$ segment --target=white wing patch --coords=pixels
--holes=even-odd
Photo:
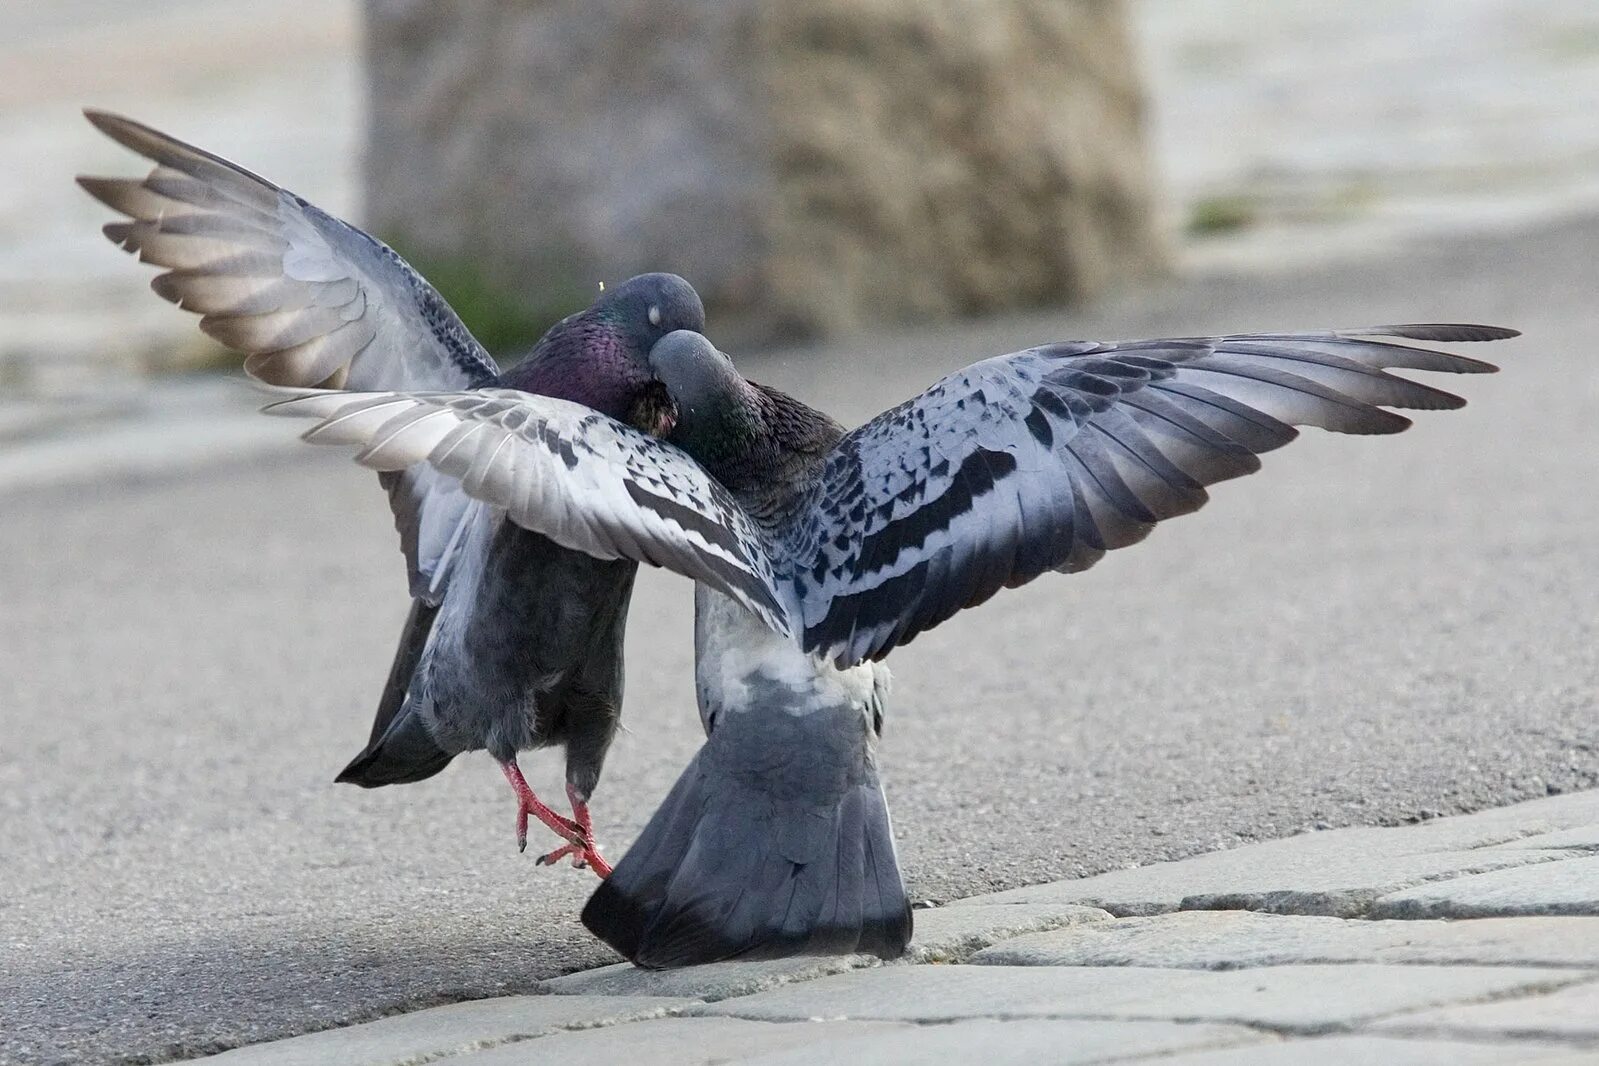
[[[604,559],[627,558],[674,570],[728,594],[780,634],[791,635],[791,609],[774,577],[766,536],[726,491],[680,450],[575,403],[503,388],[462,392],[414,393],[352,393],[292,390],[292,398],[268,405],[267,413],[319,419],[303,437],[312,443],[360,446],[356,461],[378,471],[398,472],[423,464],[458,482],[467,496],[504,510],[509,519],[566,547]]]

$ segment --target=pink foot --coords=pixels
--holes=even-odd
[[[528,819],[531,814],[562,838],[576,845],[584,844],[585,836],[583,828],[577,823],[558,814],[538,799],[526,781],[516,761],[512,759],[501,764],[502,771],[516,792],[519,800],[516,828],[519,850],[526,851],[528,830]]]
[[[600,854],[594,841],[591,815],[586,804],[578,798],[574,790],[568,785],[567,792],[574,811],[576,827],[582,839],[569,843],[537,859],[537,865],[553,865],[562,859],[571,856],[574,868],[591,868],[602,880],[610,875],[612,868]]]

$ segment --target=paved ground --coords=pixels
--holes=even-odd
[[[383,1066],[423,1061],[476,1066],[544,1061],[568,1064],[870,1064],[1163,1062],[1178,1066],[1213,1064],[1558,1064],[1599,1062],[1599,794],[1590,791],[1412,827],[1314,833],[1176,862],[961,900],[950,906],[920,911],[909,963],[883,965],[871,957],[727,964],[653,974],[620,964],[544,982],[537,993],[445,1007],[225,1053],[217,1066]]]
[[[944,626],[893,657],[898,679],[883,756],[906,871],[917,897],[939,901],[1204,852],[1323,825],[1398,823],[1599,784],[1593,696],[1599,683],[1592,462],[1599,449],[1592,263],[1599,221],[1514,239],[1451,245],[1375,264],[1267,280],[1190,282],[1085,316],[1035,316],[796,354],[749,367],[851,418],[860,418],[964,360],[1045,339],[1404,320],[1476,319],[1520,325],[1528,338],[1492,349],[1505,374],[1451,381],[1473,400],[1465,411],[1426,417],[1409,435],[1377,440],[1307,435],[1254,478],[1220,487],[1213,505],[1077,578],[1042,581]],[[506,788],[486,758],[467,758],[431,783],[371,792],[332,786],[330,777],[361,744],[404,607],[389,519],[369,478],[340,456],[232,440],[184,425],[216,464],[161,477],[140,466],[140,427],[104,427],[107,461],[127,477],[83,481],[83,438],[50,441],[27,453],[70,480],[52,489],[15,487],[0,506],[0,844],[0,1061],[51,1062],[194,1054],[448,1000],[532,991],[542,979],[607,960],[575,921],[589,875],[537,869],[514,849]],[[695,746],[686,584],[656,577],[643,582],[630,629],[628,722],[597,800],[601,841],[619,855]],[[535,785],[555,784],[554,760],[533,758]]]

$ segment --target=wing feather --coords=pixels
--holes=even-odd
[[[200,317],[203,332],[245,356],[245,372],[267,384],[304,388],[336,382],[352,390],[460,390],[480,387],[497,377],[498,368],[436,291],[390,248],[298,196],[222,158],[126,118],[93,110],[84,114],[103,134],[157,164],[144,179],[79,177],[79,184],[91,195],[128,218],[104,226],[106,236],[139,259],[166,269],[150,283],[157,294]],[[443,490],[428,473],[397,471],[382,475],[407,559],[413,594],[435,598],[447,574],[434,571],[468,518],[469,500],[456,489]]]
[[[293,397],[268,405],[266,412],[318,419],[303,437],[313,443],[358,444],[357,462],[389,474],[426,470],[453,483],[469,499],[503,510],[509,519],[570,549],[605,559],[630,558],[669,568],[730,595],[781,634],[794,629],[787,591],[775,578],[767,536],[725,489],[679,449],[574,403],[504,389],[461,392],[399,393],[342,393],[292,389]]]
[[[1106,553],[1144,539],[1161,521],[1201,508],[1211,484],[1258,470],[1259,455],[1290,442],[1303,424],[1356,435],[1400,432],[1411,423],[1388,408],[1449,409],[1463,405],[1460,397],[1388,372],[1393,368],[1468,373],[1493,371],[1487,362],[1396,342],[1497,340],[1517,334],[1498,327],[1430,323],[1338,331],[1049,345],[974,364],[844,437],[830,455],[806,503],[782,535],[793,558],[788,576],[803,623],[802,645],[843,665],[879,657],[960,610],[1051,570],[1074,572],[1088,568]]]

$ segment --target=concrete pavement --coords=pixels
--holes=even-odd
[[[537,1061],[674,1066],[717,1063],[1008,1064],[1126,1062],[1276,1064],[1599,1064],[1599,879],[1590,868],[1599,849],[1599,790],[1409,827],[1312,833],[1179,861],[962,900],[920,913],[910,965],[864,958],[725,964],[656,974],[621,964],[544,982],[534,994],[438,1008],[363,1025],[228,1052],[211,1060],[219,1066],[388,1066],[420,1061],[479,1066]],[[1517,878],[1514,891],[1483,892],[1508,875]],[[1432,901],[1425,918],[1409,907],[1418,897]]]
[[[1042,340],[1404,320],[1486,320],[1524,328],[1526,339],[1475,351],[1508,367],[1499,377],[1448,380],[1473,406],[1428,416],[1399,438],[1353,439],[1309,433],[1251,478],[1219,487],[1212,505],[1080,576],[1041,581],[932,632],[893,657],[897,680],[882,757],[906,869],[916,897],[938,902],[1171,859],[1323,826],[1392,824],[1599,785],[1593,694],[1599,690],[1593,458],[1599,451],[1593,269],[1599,222],[1581,220],[1523,237],[1452,243],[1384,261],[1271,278],[1188,281],[1083,315],[1051,314],[877,337],[749,364],[750,372],[857,420],[970,359]],[[578,871],[537,869],[515,850],[505,786],[486,758],[468,758],[427,784],[368,792],[332,786],[331,776],[362,743],[404,609],[399,559],[380,494],[345,457],[289,444],[225,448],[209,435],[212,464],[168,473],[138,466],[138,433],[105,447],[106,475],[10,491],[0,506],[0,1061],[35,1063],[192,1055],[449,1001],[538,991],[541,981],[609,961],[575,921],[592,880]],[[695,747],[686,584],[648,574],[634,605],[626,724],[595,802],[602,843],[619,855]],[[528,759],[536,787],[556,787],[554,759]]]

